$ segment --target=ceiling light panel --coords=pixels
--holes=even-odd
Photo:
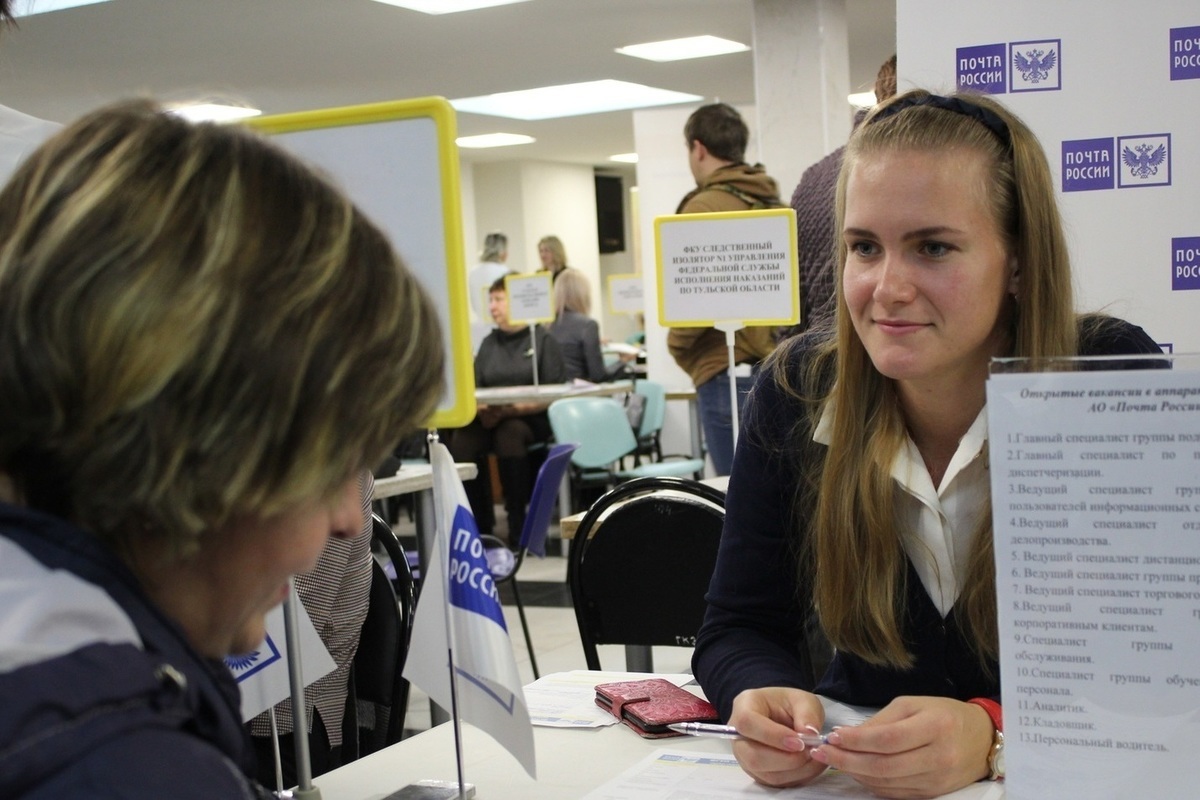
[[[230,122],[260,115],[262,110],[252,108],[211,103],[193,103],[189,104],[177,104],[166,107],[169,112],[193,122]]]
[[[698,36],[638,44],[617,48],[617,53],[658,62],[665,62],[700,58],[749,51],[750,47],[741,43],[709,35]]]
[[[495,133],[458,137],[455,142],[460,148],[473,149],[478,149],[510,146],[534,143],[536,139],[532,136],[499,132]]]
[[[15,0],[12,4],[12,12],[15,17],[22,17],[62,10],[109,1],[107,0]]]
[[[378,2],[427,14],[436,15],[469,11],[497,6],[526,2],[528,0],[375,0]]]
[[[525,120],[538,120],[612,111],[700,101],[702,96],[651,87],[617,80],[606,79],[597,81],[560,85],[451,100],[451,104],[457,111]]]

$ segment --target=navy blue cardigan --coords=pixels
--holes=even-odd
[[[954,608],[943,620],[909,562],[903,636],[915,660],[912,668],[903,670],[871,665],[853,654],[837,651],[824,675],[814,682],[805,630],[811,611],[811,582],[797,567],[826,447],[812,441],[808,410],[802,402],[784,393],[766,369],[759,374],[747,407],[728,488],[725,523],[719,555],[707,597],[709,605],[692,660],[694,674],[725,720],[730,715],[734,698],[745,689],[776,686],[802,688],[854,705],[882,706],[903,695],[945,696],[960,699],[1000,695],[998,664],[981,664],[961,632]],[[1087,326],[1080,349],[1082,355],[1162,353],[1142,328],[1109,318],[1097,327]],[[797,386],[812,353],[811,340],[802,338],[787,344],[789,351],[781,354]]]

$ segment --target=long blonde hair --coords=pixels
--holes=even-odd
[[[776,377],[784,388],[806,401],[810,417],[796,428],[809,432],[829,402],[834,410],[830,442],[812,492],[816,494],[814,519],[797,521],[811,527],[800,568],[813,576],[813,601],[831,643],[872,663],[904,668],[913,664],[900,624],[905,615],[907,560],[896,526],[896,487],[889,470],[908,434],[893,381],[878,373],[855,331],[841,289],[848,248],[839,235],[836,327],[811,362],[799,385],[785,374],[786,352],[772,359]],[[1020,273],[1010,331],[1011,354],[1036,358],[1075,354],[1076,331],[1069,260],[1048,164],[1036,137],[1019,119],[989,98],[970,95],[942,99],[914,90],[881,105],[859,126],[846,149],[837,188],[835,231],[844,228],[847,178],[861,158],[898,151],[941,152],[964,149],[981,154],[990,166],[985,196]],[[990,502],[974,539],[964,588],[954,611],[982,662],[995,658],[998,651]]]

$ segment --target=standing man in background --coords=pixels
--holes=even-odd
[[[21,160],[60,127],[58,124],[41,120],[0,104],[0,185],[6,182]],[[16,27],[11,0],[0,0],[0,28]]]
[[[739,113],[726,103],[716,103],[698,108],[687,120],[684,130],[690,168],[697,185],[680,203],[676,214],[739,211],[753,209],[783,207],[776,183],[760,164],[748,165],[743,161],[750,132]],[[668,349],[680,367],[689,374],[695,387],[708,452],[718,476],[729,475],[734,454],[731,399],[729,385],[729,357],[724,333],[714,328],[670,328],[668,335]],[[739,413],[752,383],[752,369],[773,350],[775,343],[771,327],[747,327],[736,332],[734,345]]]

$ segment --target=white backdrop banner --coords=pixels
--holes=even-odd
[[[994,94],[1034,129],[1042,143],[1055,176],[1070,243],[1080,310],[1103,310],[1139,324],[1169,352],[1200,352],[1200,328],[1195,322],[1200,303],[1200,126],[1196,124],[1200,89],[1200,6],[1193,0],[1158,0],[1152,4],[1118,0],[1101,3],[1024,0],[972,5],[969,15],[955,0],[897,0],[897,39],[899,90],[918,87],[944,93],[958,88]]]

